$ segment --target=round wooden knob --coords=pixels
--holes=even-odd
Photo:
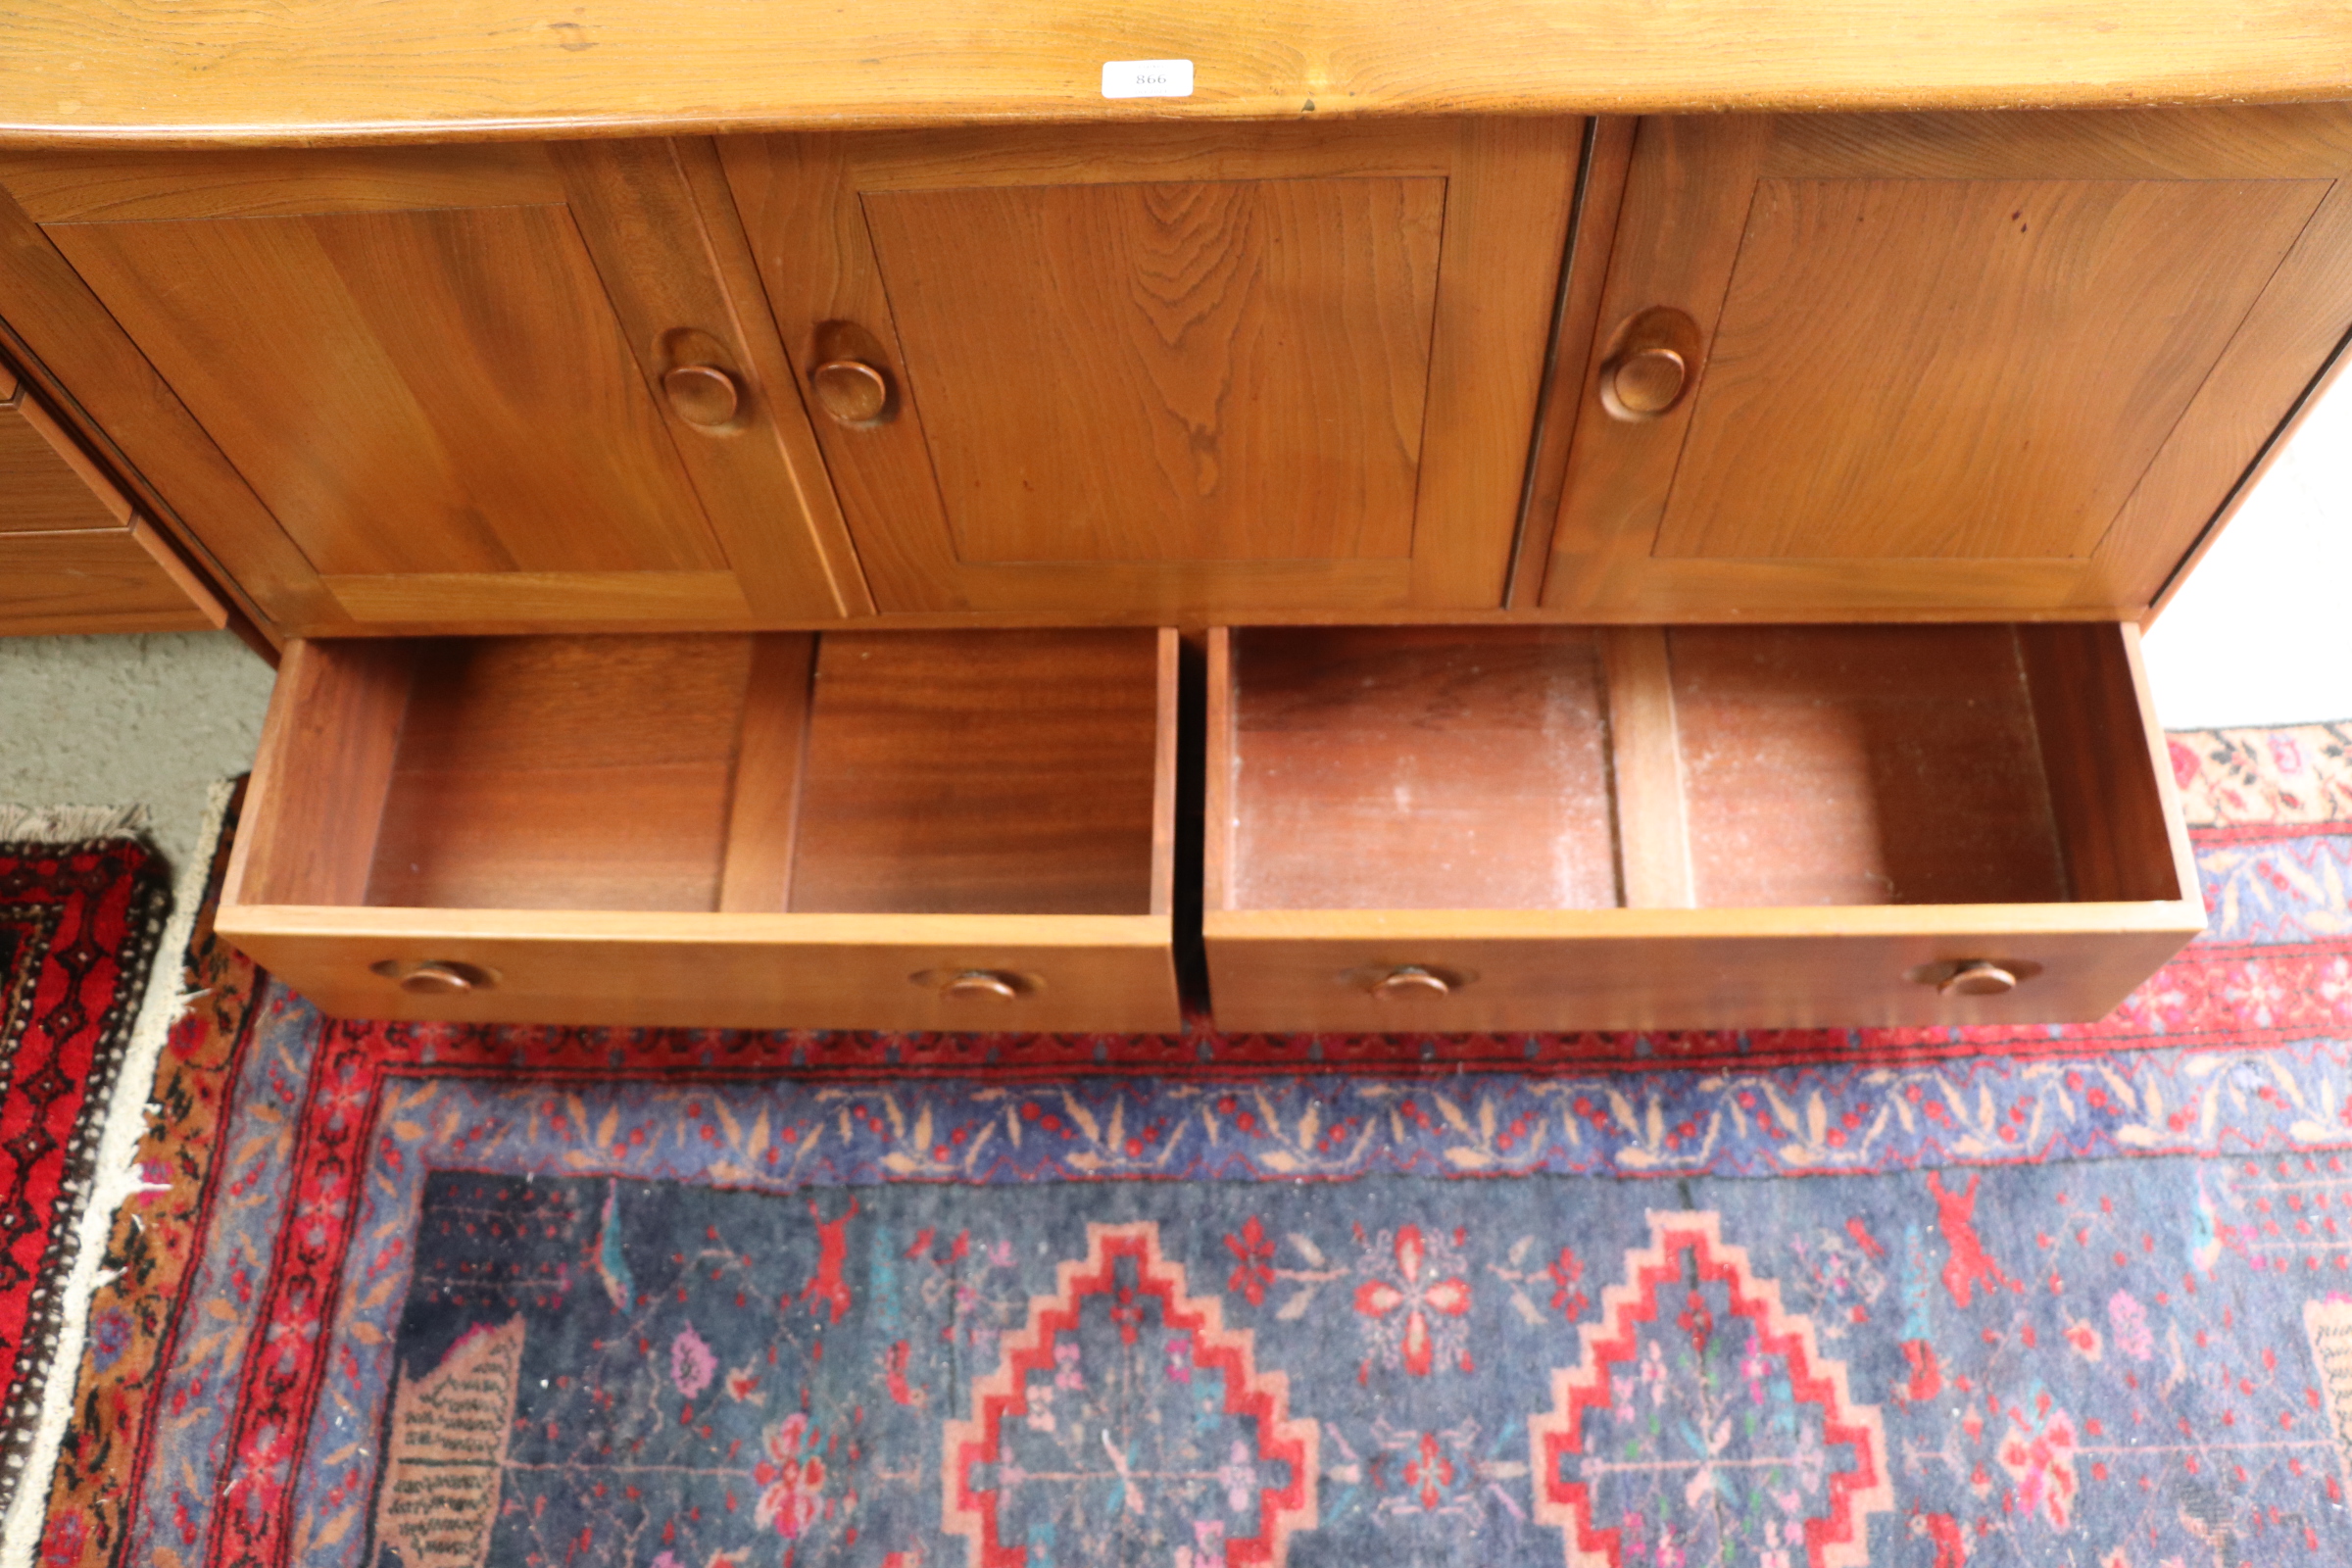
[[[1607,374],[1614,405],[1611,412],[1637,417],[1651,417],[1666,412],[1680,399],[1686,384],[1688,368],[1682,355],[1670,347],[1652,346],[1628,355],[1614,363]]]
[[[844,424],[864,424],[881,420],[890,404],[890,382],[884,371],[870,364],[852,359],[839,359],[820,364],[810,374],[810,381],[820,405],[828,416]]]
[[[1391,1002],[1448,996],[1452,988],[1446,978],[1422,967],[1408,965],[1396,968],[1381,978],[1369,988],[1375,999]]]
[[[2019,983],[2019,976],[2010,969],[1991,961],[1975,961],[1964,964],[1938,985],[1938,994],[1947,996],[1984,997],[2001,995],[2014,990]]]
[[[1012,1001],[1019,996],[1021,988],[1010,979],[988,971],[974,970],[958,973],[949,978],[939,988],[941,997],[951,1001],[977,1000]]]
[[[716,367],[699,366],[678,366],[664,372],[662,383],[672,409],[680,418],[694,425],[710,427],[725,425],[736,417],[741,406],[741,389],[733,376]]]
[[[428,960],[411,967],[398,980],[399,989],[411,995],[439,997],[461,995],[480,989],[488,989],[492,983],[486,974],[467,965]]]

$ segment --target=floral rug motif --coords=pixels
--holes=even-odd
[[[132,1025],[170,896],[161,865],[149,849],[127,837],[67,843],[0,842],[0,1507],[15,1492],[64,1307],[58,1293],[105,1108]]]
[[[117,1223],[123,1277],[101,1296],[43,1552],[54,1565],[630,1564],[630,1568],[1045,1568],[1057,1563],[1351,1565],[1373,1560],[1555,1565],[2138,1564],[2352,1559],[2352,772],[2343,732],[2318,727],[2174,737],[2214,928],[2107,1021],[2068,1029],[1748,1037],[1056,1041],[444,1028],[327,1020],[214,945],[201,951],[211,998],[173,1036],[149,1152],[158,1191]]]

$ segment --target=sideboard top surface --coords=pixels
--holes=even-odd
[[[2352,13],[2337,0],[1214,0],[1191,6],[988,0],[906,0],[887,7],[813,0],[593,0],[549,7],[509,0],[451,6],[443,0],[17,0],[0,11],[0,146],[316,144],[1137,119],[1264,120],[1315,115],[1972,109],[2314,100],[2352,96]],[[1102,93],[1105,62],[1190,60],[1193,95],[1111,99]]]

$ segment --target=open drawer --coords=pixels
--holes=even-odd
[[[493,638],[294,643],[286,652],[218,922],[220,932],[330,1012],[345,1015],[597,1024],[1142,1031],[1179,1026],[1171,923],[1177,646],[1173,631],[1110,630]]]
[[[2202,902],[2130,624],[1943,626],[1253,628],[1211,634],[1203,929],[1217,1021],[1239,1030],[1623,1029],[2016,1023],[2098,1018],[2204,926]]]

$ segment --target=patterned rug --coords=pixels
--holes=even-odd
[[[703,1567],[1452,1564],[2163,1565],[2352,1559],[2352,731],[2348,726],[2176,736],[2213,929],[2102,1024],[2038,1030],[1697,1037],[996,1039],[449,1028],[326,1020],[217,945],[198,945],[200,1004],[160,1068],[147,1199],[120,1216],[42,1547],[48,1564]]]
[[[169,900],[166,876],[152,852],[129,837],[55,842],[57,823],[15,808],[0,809],[0,1508],[16,1489],[64,1306],[59,1291],[111,1087],[126,1045]]]

